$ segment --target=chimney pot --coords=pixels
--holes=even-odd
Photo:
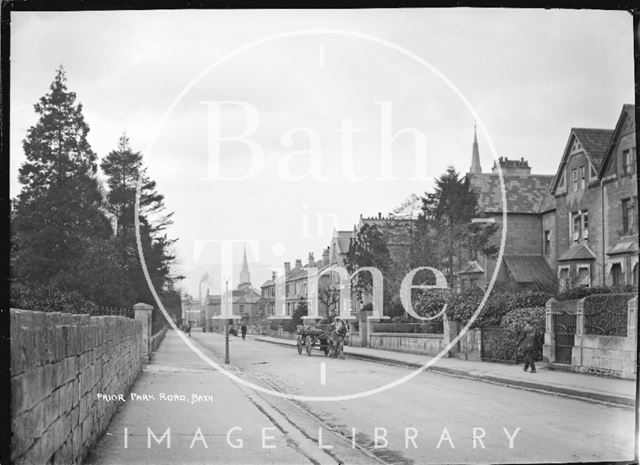
[[[315,262],[314,255],[312,252],[309,252],[308,257],[308,266],[311,267],[315,266]]]
[[[378,219],[381,219],[381,212],[378,212]]]
[[[323,250],[322,257],[323,266],[327,266],[329,263],[329,247]]]

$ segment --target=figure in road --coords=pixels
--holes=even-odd
[[[242,339],[245,340],[246,338],[247,330],[247,326],[245,322],[243,322],[241,326],[241,331]]]
[[[531,325],[531,318],[525,320],[525,325],[522,330],[519,342],[519,344],[522,348],[524,355],[524,371],[526,372],[529,367],[531,367],[531,373],[535,373],[536,370],[534,362],[536,350],[536,331],[535,327]]]

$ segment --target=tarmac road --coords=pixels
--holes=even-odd
[[[306,434],[317,441],[319,420],[323,431],[333,430],[345,437],[338,444],[329,443],[323,435],[323,445],[348,446],[355,428],[356,444],[386,463],[543,462],[577,462],[629,460],[633,458],[634,436],[634,411],[627,408],[615,407],[484,383],[436,373],[424,373],[388,391],[363,398],[333,402],[288,402],[265,394],[259,395],[294,420],[306,412],[317,421],[302,425]],[[298,355],[295,349],[256,341],[249,337],[246,341],[232,336],[230,340],[231,364],[244,379],[270,386],[280,391],[310,396],[332,396],[355,393],[392,382],[410,373],[410,369],[355,359],[332,359],[314,349],[312,356]],[[193,339],[220,357],[224,350],[224,338],[218,334],[193,332]]]

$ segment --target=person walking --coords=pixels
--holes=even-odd
[[[531,373],[535,373],[536,371],[534,360],[536,351],[536,331],[535,327],[531,325],[531,320],[529,317],[526,321],[520,336],[519,344],[522,348],[524,355],[524,371],[526,372],[529,367],[531,368]]]
[[[241,327],[241,331],[242,339],[245,340],[246,338],[247,331],[247,327],[246,322],[243,321]]]

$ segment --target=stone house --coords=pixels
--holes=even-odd
[[[502,190],[498,170],[502,170],[507,206],[506,219],[507,223],[505,244],[502,265],[498,272],[496,286],[509,289],[529,288],[534,289],[553,289],[556,285],[556,280],[553,272],[543,258],[542,219],[539,211],[543,205],[548,186],[554,176],[548,175],[532,174],[528,161],[523,158],[516,160],[501,157],[494,165],[491,173],[482,173],[479,169],[479,160],[475,165],[475,171],[467,174],[471,187],[478,195],[479,218],[475,221],[494,223],[499,227],[490,240],[490,245],[500,246],[503,224],[503,213]],[[464,264],[457,274],[459,289],[476,286],[486,288],[494,273],[497,263],[497,257],[492,257],[477,253],[476,259]]]
[[[637,221],[637,180],[635,146],[635,109],[633,105],[624,105],[615,130],[573,128],[557,172],[551,186],[553,200],[549,202],[550,208],[545,213],[543,236],[548,237],[549,248],[545,256],[549,264],[556,267],[561,290],[576,286],[605,286],[637,283],[638,242]]]
[[[504,177],[507,205],[507,230],[503,262],[497,278],[497,284],[507,288],[539,288],[564,290],[576,286],[593,286],[638,284],[637,178],[635,140],[635,106],[624,105],[615,129],[572,128],[555,175],[532,175],[526,159],[512,160],[500,158],[498,162]],[[480,221],[496,222],[499,228],[492,240],[498,245],[501,237],[503,210],[500,184],[495,163],[491,174],[481,172],[475,139],[471,169],[467,176],[478,195]],[[472,284],[485,287],[496,268],[495,258],[479,256],[477,260],[464,264],[458,273],[461,288]]]

